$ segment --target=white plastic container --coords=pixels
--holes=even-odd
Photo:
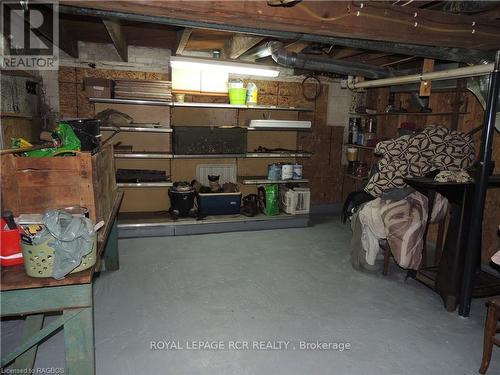
[[[294,164],[283,164],[282,167],[282,180],[289,180],[293,178],[293,176]]]
[[[279,202],[281,210],[288,214],[294,215],[297,214],[306,214],[310,212],[310,188],[296,188],[292,189],[285,187],[280,187],[280,200]]]
[[[251,82],[247,84],[246,104],[252,105],[256,105],[257,104],[258,94],[258,90],[257,85]]]

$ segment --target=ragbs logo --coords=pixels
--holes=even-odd
[[[58,70],[58,48],[59,38],[58,7],[57,3],[48,1],[33,3],[26,1],[1,1],[1,13],[2,51],[0,64],[2,69],[17,70]]]

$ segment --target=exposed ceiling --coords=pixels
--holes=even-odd
[[[424,57],[434,58],[438,61],[478,62],[482,58],[492,56],[494,51],[500,47],[500,1],[424,1],[400,0],[377,2],[315,1],[299,2],[291,7],[271,7],[264,1],[83,1],[74,0],[66,2],[61,0],[60,29],[61,47],[66,46],[67,52],[74,56],[78,52],[74,47],[77,40],[100,43],[114,43],[121,56],[126,60],[126,45],[133,45],[166,48],[171,49],[174,54],[190,56],[212,56],[214,51],[219,51],[222,58],[253,60],[273,63],[268,53],[263,52],[262,46],[271,39],[283,42],[289,52],[302,53],[376,66],[400,68],[413,68],[421,66]]]

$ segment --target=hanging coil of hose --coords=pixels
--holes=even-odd
[[[321,83],[319,79],[315,76],[313,74],[309,74],[311,75],[306,76],[302,82],[301,86],[302,88],[302,93],[305,99],[309,101],[314,101],[320,96],[321,92]],[[308,89],[309,86],[315,88],[313,93],[308,90]]]

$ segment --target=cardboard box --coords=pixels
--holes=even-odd
[[[85,77],[84,80],[84,87],[87,97],[92,98],[90,97],[101,98],[112,98],[113,81],[108,79],[101,78]]]

